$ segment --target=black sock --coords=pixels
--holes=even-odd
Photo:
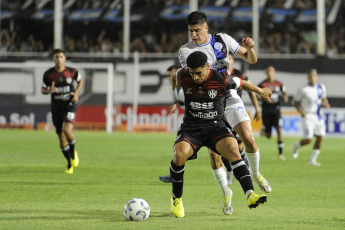
[[[61,148],[61,150],[66,159],[68,163],[68,168],[71,167],[70,156],[70,148],[68,144],[66,147]]]
[[[243,161],[245,158],[245,154],[244,147],[240,152],[240,154]]]
[[[74,159],[75,157],[75,153],[74,155],[75,149],[75,141],[76,143],[75,138],[73,141],[69,142],[70,152],[70,158]]]
[[[223,157],[222,156],[222,161],[228,172],[231,172],[232,170],[229,160]]]
[[[251,190],[254,191],[254,189],[251,177],[247,167],[244,162],[243,160],[239,160],[232,163],[231,163],[233,171],[235,177],[239,182],[245,194],[248,195],[247,192],[247,191]]]
[[[183,177],[184,173],[185,165],[179,166],[175,165],[173,161],[171,161],[170,169],[170,173],[172,181],[172,190],[173,196],[174,198],[178,198],[182,197],[183,187]]]
[[[279,155],[281,155],[283,152],[284,143],[279,141],[278,142]]]

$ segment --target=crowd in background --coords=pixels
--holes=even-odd
[[[316,32],[316,24],[298,24],[291,20],[287,20],[282,23],[273,23],[270,18],[260,17],[260,52],[270,54],[282,53],[285,54],[316,54],[317,35]],[[112,53],[121,53],[123,45],[122,22],[107,22],[101,21],[91,22],[81,21],[75,22],[65,20],[63,41],[64,47],[67,52],[86,52],[97,53],[101,52]],[[188,31],[184,20],[163,20],[165,19],[151,20],[149,18],[131,23],[130,52],[137,51],[144,53],[176,53],[181,45],[188,41]],[[14,22],[15,26],[10,26],[10,23],[3,19],[0,36],[0,52],[51,52],[53,48],[53,22],[19,19]],[[335,54],[345,54],[345,31],[344,6],[342,6],[335,21],[332,25],[327,25],[326,29],[327,55],[331,56]],[[228,18],[222,22],[216,21],[210,21],[210,33],[215,32],[224,32],[231,35],[238,41],[245,36],[252,36],[251,32],[251,22],[232,23],[231,18]],[[309,0],[305,1],[299,0],[293,2],[293,9],[316,9],[316,1]],[[265,5],[270,7],[283,8],[286,1],[277,1],[267,0]],[[181,5],[188,4],[189,0],[179,0],[175,1],[167,1],[163,4],[168,4],[172,2]],[[142,1],[142,4],[161,4],[160,7],[164,7],[161,1]],[[251,0],[238,1],[240,6],[251,6]],[[330,7],[332,0],[326,0],[326,7]],[[211,4],[218,1],[207,1],[207,4]]]

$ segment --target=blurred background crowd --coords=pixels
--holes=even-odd
[[[123,45],[123,0],[64,0],[63,8],[64,16],[63,40],[65,49],[69,52],[108,53],[121,53]],[[260,16],[260,53],[273,54],[316,54],[316,0],[263,0],[259,2]],[[130,52],[137,51],[144,53],[176,53],[181,45],[188,41],[188,32],[185,20],[188,13],[188,0],[131,0],[131,10]],[[0,52],[12,53],[25,52],[49,52],[53,49],[54,17],[54,0],[1,0]],[[251,0],[199,0],[199,5],[209,18],[210,32],[223,32],[229,34],[238,41],[243,37],[252,35],[252,19]],[[326,13],[327,55],[331,57],[338,54],[345,54],[345,1],[337,0],[326,0]]]

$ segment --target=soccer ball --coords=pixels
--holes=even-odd
[[[142,221],[148,219],[148,218],[150,214],[150,208],[148,204],[144,199],[138,198],[133,198],[126,203],[124,207],[123,212],[125,219],[129,221]]]

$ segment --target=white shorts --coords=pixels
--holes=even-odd
[[[309,139],[313,138],[315,134],[315,136],[324,136],[326,132],[325,129],[325,123],[323,119],[319,119],[317,115],[309,114],[308,114],[304,117],[302,117],[302,126],[304,137],[304,138]]]
[[[243,121],[250,121],[250,118],[246,111],[245,107],[242,101],[234,104],[231,103],[231,100],[226,100],[225,114],[225,118],[232,128],[235,128],[236,125]]]

